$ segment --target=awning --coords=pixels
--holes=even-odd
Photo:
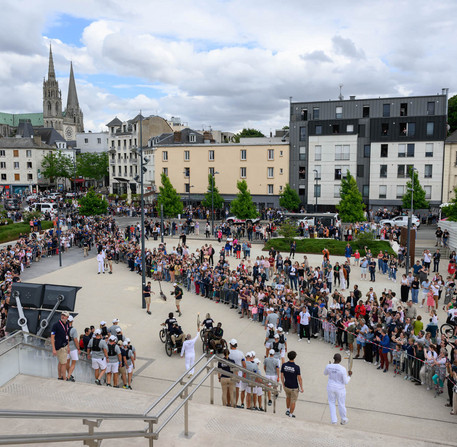
[[[114,177],[113,179],[119,182],[124,183],[129,183],[130,181],[131,180],[121,177]]]

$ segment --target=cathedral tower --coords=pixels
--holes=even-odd
[[[68,140],[76,140],[76,132],[84,132],[83,114],[79,106],[79,104],[76,87],[74,76],[72,63],[71,62],[69,84],[67,100],[67,104],[64,115],[63,122],[64,137]]]
[[[62,103],[61,92],[59,88],[58,82],[56,79],[52,53],[52,49],[50,46],[48,76],[47,80],[43,80],[43,115],[44,127],[52,127],[61,133],[63,132],[63,126]]]

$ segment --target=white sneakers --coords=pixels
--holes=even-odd
[[[341,421],[341,425],[345,425],[348,424],[349,420],[349,419],[346,418]]]

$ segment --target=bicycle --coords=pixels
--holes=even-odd
[[[454,324],[447,322],[446,322],[440,327],[440,331],[442,335],[447,336],[445,337],[450,338],[454,337],[455,329],[455,324]]]
[[[168,332],[167,328],[164,327],[159,330],[159,338],[162,343],[165,343],[167,338]]]

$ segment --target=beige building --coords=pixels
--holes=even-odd
[[[457,131],[455,131],[445,140],[444,159],[443,177],[442,200],[443,203],[448,203],[450,199],[454,197],[454,188],[457,187]]]
[[[157,188],[161,185],[160,176],[163,171],[168,175],[172,184],[187,204],[190,195],[191,202],[198,203],[203,199],[208,187],[208,174],[215,173],[215,182],[221,194],[227,202],[231,200],[237,195],[237,180],[246,180],[253,199],[259,208],[268,207],[277,207],[279,203],[279,196],[289,179],[289,142],[279,142],[272,143],[264,142],[260,144],[183,144],[157,145],[146,151],[151,157],[154,152],[155,181]]]

